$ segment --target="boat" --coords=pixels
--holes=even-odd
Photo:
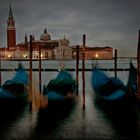
[[[92,74],[91,85],[96,94],[96,97],[98,101],[105,105],[105,104],[110,106],[110,104],[112,105],[124,103],[129,99],[130,102],[131,97],[136,93],[137,87],[137,81],[136,76],[137,78],[136,70],[132,62],[130,62],[130,66],[129,75],[128,81],[126,85],[118,78],[112,77],[109,76],[102,71],[97,68],[93,68]]]
[[[6,81],[1,85],[0,90],[0,110],[1,108],[3,109],[8,108],[9,110],[10,106],[12,109],[12,107],[17,108],[21,106],[26,103],[27,103],[28,97],[27,91],[28,83],[28,74],[26,70],[24,68],[20,62],[18,66],[18,67],[15,72],[12,78]]]
[[[128,89],[132,90],[131,91],[130,94],[135,95],[137,92],[137,87],[138,89],[137,84],[137,70],[131,61],[130,62],[130,67],[128,79],[127,85]]]
[[[45,85],[44,87],[43,94],[46,99],[47,97],[48,103],[48,104],[46,108],[41,110],[41,112],[48,112],[47,114],[51,115],[51,117],[61,116],[62,114],[65,115],[67,114],[65,113],[69,111],[74,104],[76,97],[77,83],[76,81],[70,73],[64,69],[61,69],[58,73],[58,74],[55,79],[50,80],[46,87]]]

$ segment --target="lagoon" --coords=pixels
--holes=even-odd
[[[22,139],[25,140],[41,139],[39,140],[46,139],[105,139],[109,139],[113,140],[120,139],[140,139],[140,111],[138,108],[130,110],[127,112],[120,112],[115,114],[108,112],[98,105],[95,100],[94,92],[91,87],[90,81],[91,75],[91,71],[85,71],[86,81],[86,91],[85,104],[86,108],[83,111],[82,105],[83,101],[82,94],[82,74],[83,73],[79,72],[79,94],[77,102],[75,106],[69,114],[62,119],[57,121],[56,123],[53,123],[54,120],[47,120],[40,120],[40,117],[37,111],[30,112],[28,106],[21,112],[11,117],[10,115],[3,118],[0,117],[0,139],[7,140],[18,140]],[[66,68],[75,68],[76,61],[70,60],[72,61],[42,61],[42,69],[49,68],[58,68],[58,71],[63,65]],[[3,82],[11,77],[13,73],[16,67],[17,69],[18,61],[2,61],[1,66],[3,68],[9,68],[14,70],[12,71],[2,71],[2,80]],[[50,80],[56,76],[58,72],[54,71],[42,71],[42,85],[47,84]],[[114,68],[114,60],[100,60],[98,65],[103,68]],[[128,71],[118,71],[118,76],[126,85],[128,78]],[[129,68],[129,59],[125,60],[118,60],[118,68]],[[33,76],[35,88],[38,92],[38,72],[34,70]],[[91,68],[93,61],[85,61],[86,68]],[[33,68],[38,68],[38,62],[33,60]],[[28,61],[22,61],[25,68],[29,67]],[[110,76],[114,76],[114,72],[106,71]],[[75,76],[75,70],[70,72]],[[80,60],[80,68],[82,68],[82,63]],[[135,60],[132,61],[135,65],[137,65]],[[49,127],[51,123],[54,127]]]

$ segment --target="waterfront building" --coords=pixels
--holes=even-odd
[[[76,46],[70,46],[70,41],[65,36],[61,39],[52,39],[50,33],[48,33],[47,29],[44,29],[44,32],[40,35],[40,39],[35,39],[35,37],[36,36],[32,35],[32,45],[33,51],[32,53],[33,59],[38,59],[39,57],[39,47],[41,47],[41,55],[42,59],[75,59],[76,57]],[[0,54],[1,58],[6,59],[29,59],[29,54],[30,42],[29,35],[28,37],[25,33],[24,41],[19,43],[16,43],[16,31],[15,22],[11,6],[10,4],[9,17],[8,15],[7,26],[7,47],[5,48],[0,48]],[[86,45],[85,52],[85,59],[112,59],[113,57],[113,49],[110,47],[87,47]],[[81,46],[79,50],[80,58],[81,60],[82,58],[82,53],[83,47]]]
[[[39,40],[35,40],[34,36],[32,39],[33,53],[33,58],[36,59],[39,57],[39,53],[38,52],[40,46],[41,48],[41,57],[45,59],[71,59],[72,53],[72,48],[70,48],[69,44],[69,40],[65,38],[65,35],[63,39],[53,40],[51,39],[51,35],[48,33],[46,29],[45,29],[43,33],[41,35]],[[17,44],[17,48],[22,52],[20,56],[20,58],[29,58],[29,53],[30,41],[29,43],[28,38],[26,34],[25,36],[25,41],[21,43]]]
[[[102,47],[90,47],[86,46],[84,50],[85,52],[85,58],[86,60],[91,59],[108,59],[106,60],[110,59],[113,59],[113,48],[108,46]],[[80,46],[79,51],[79,58],[82,59],[83,53],[83,48],[84,47]],[[73,46],[73,58],[76,58],[76,47]]]

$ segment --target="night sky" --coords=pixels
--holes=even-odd
[[[50,33],[52,39],[61,39],[65,35],[70,41],[70,45],[82,44],[82,35],[85,34],[87,35],[87,41],[86,45],[92,47],[99,47],[110,46],[118,50],[119,56],[136,56],[137,45],[138,39],[138,31],[140,28],[140,0],[0,0],[0,46],[5,47],[7,43],[6,34],[7,20],[9,12],[9,7],[11,3],[14,18],[16,22],[16,31],[17,43],[23,42],[25,34],[29,35],[34,33],[35,39],[39,39],[45,28],[47,29],[48,33]]]

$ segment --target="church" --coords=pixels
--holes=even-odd
[[[7,47],[5,48],[0,48],[0,52],[1,59],[29,59],[30,40],[32,41],[32,45],[33,49],[32,53],[33,59],[38,59],[39,57],[39,47],[41,47],[41,58],[44,59],[75,59],[76,57],[76,46],[70,46],[70,41],[65,36],[61,39],[53,40],[50,34],[47,30],[46,27],[38,40],[35,39],[34,35],[30,36],[32,37],[30,39],[26,34],[23,40],[23,42],[17,43],[16,42],[16,32],[15,21],[14,19],[12,9],[10,4],[9,14],[7,22]],[[113,50],[112,48],[107,46],[105,47],[90,47],[86,46],[85,53],[85,59],[98,59],[96,58],[103,59],[113,59]],[[79,54],[81,60],[82,58],[82,45],[79,50]]]

